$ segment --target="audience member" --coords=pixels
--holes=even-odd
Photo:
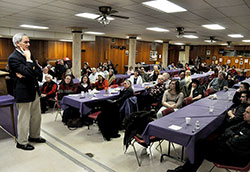
[[[99,73],[98,74],[98,80],[93,84],[93,88],[96,88],[98,90],[103,90],[103,89],[107,90],[109,86],[109,85],[108,81],[104,78],[104,74],[101,72]]]
[[[106,78],[107,82],[108,80],[109,86],[110,86],[115,84],[116,80],[116,75],[115,77],[113,69],[110,69],[109,72],[108,76]]]
[[[179,81],[173,80],[170,82],[170,86],[169,89],[164,92],[162,100],[162,105],[163,105],[157,113],[157,118],[161,118],[163,116],[162,111],[168,108],[177,109],[181,108],[184,97],[183,93],[180,90]]]
[[[208,87],[208,89],[211,88],[216,92],[222,90],[222,89],[226,89],[228,88],[228,84],[226,80],[225,79],[225,74],[223,72],[219,72],[218,77],[213,79],[209,84]]]
[[[87,75],[83,75],[81,79],[81,81],[77,88],[77,93],[81,93],[82,91],[87,92],[89,91],[87,90],[91,89],[91,86],[90,81]]]
[[[239,105],[241,103],[240,99],[241,95],[242,92],[249,91],[249,84],[245,82],[242,82],[240,85],[239,90],[238,88],[233,97],[233,102],[235,107]]]
[[[132,85],[137,84],[142,84],[143,82],[143,81],[138,70],[135,70],[134,73],[134,75],[131,75],[129,79],[132,84]]]
[[[191,88],[189,90],[189,97],[193,98],[192,99],[192,101],[194,101],[198,100],[202,98],[202,94],[203,94],[202,90],[199,86],[199,81],[197,80],[193,80],[192,83]]]
[[[56,95],[57,88],[57,84],[52,80],[52,76],[48,74],[46,74],[45,77],[46,82],[44,82],[44,84],[42,86],[40,90],[41,92],[41,96],[40,100],[41,104],[41,112],[44,113],[48,110],[47,107],[49,104],[49,100],[50,98],[54,99]]]
[[[96,83],[98,77],[98,73],[96,69],[97,68],[92,68],[92,72],[89,76],[90,83],[92,84]],[[104,74],[103,75],[104,77]]]

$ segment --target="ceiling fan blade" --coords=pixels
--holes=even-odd
[[[116,15],[108,15],[111,17],[115,17],[125,19],[129,19],[129,17]]]
[[[113,17],[115,17],[125,19],[129,19],[129,17],[124,16],[112,15],[114,14],[108,16]]]
[[[198,33],[195,31],[184,31],[184,33]]]
[[[96,20],[100,19],[102,16],[101,14],[100,16],[99,16],[96,18],[94,19]]]
[[[109,13],[110,14],[117,13],[119,12],[115,10],[111,10]]]

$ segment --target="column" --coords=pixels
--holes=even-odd
[[[81,76],[81,37],[82,29],[80,28],[73,28],[72,31],[72,41],[73,39],[72,46],[72,71],[74,75],[76,78],[80,78]]]
[[[185,63],[189,63],[190,50],[190,46],[185,46]]]
[[[162,52],[163,50],[162,55],[162,65],[164,69],[166,69],[168,65],[168,52],[169,42],[163,42],[163,48]]]
[[[135,68],[136,56],[136,36],[130,36],[129,39],[129,54],[128,65],[128,69],[130,66],[134,66],[132,67]]]

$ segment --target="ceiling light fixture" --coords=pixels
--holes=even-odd
[[[166,0],[153,0],[151,1],[143,2],[142,4],[151,8],[162,11],[168,13],[182,12],[187,11],[187,10],[173,3]]]
[[[179,44],[178,42],[173,44],[177,45],[186,45],[184,43],[180,43]]]
[[[154,42],[160,43],[164,43],[163,42],[162,40],[154,40]]]
[[[31,25],[23,24],[19,26],[21,27],[34,29],[49,29],[49,27],[41,26]]]
[[[72,40],[68,39],[61,39],[58,41],[67,42],[72,42]]]
[[[195,39],[199,37],[198,36],[192,35],[183,35],[183,37],[191,39]]]
[[[250,40],[242,40],[242,42],[250,42]]]
[[[89,32],[83,32],[86,34],[99,35],[103,35],[105,33],[99,32],[87,31]]]
[[[243,35],[239,34],[228,34],[229,37],[236,38],[240,38],[245,37]]]
[[[149,28],[145,28],[148,30],[159,32],[169,32],[169,30],[157,27],[151,27]]]
[[[223,30],[226,28],[222,26],[217,24],[206,24],[208,25],[203,25],[201,26],[211,30]]]
[[[215,43],[217,41],[213,40],[204,40],[204,42],[211,43]]]

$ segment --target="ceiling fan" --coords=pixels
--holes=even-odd
[[[210,36],[209,39],[205,39],[204,41],[210,43],[214,43],[218,41],[222,41],[220,40],[215,38],[215,36]]]
[[[98,22],[104,25],[106,25],[110,23],[110,18],[108,17],[113,17],[125,19],[129,19],[130,18],[126,16],[114,15],[114,13],[118,13],[118,11],[112,9],[112,7],[108,6],[101,6],[99,8],[100,16],[99,16],[96,18],[94,19],[99,21]]]
[[[185,32],[184,27],[176,27],[177,35],[176,36],[177,38],[181,38],[185,35],[188,35],[196,33],[198,32],[194,31],[186,31]]]

